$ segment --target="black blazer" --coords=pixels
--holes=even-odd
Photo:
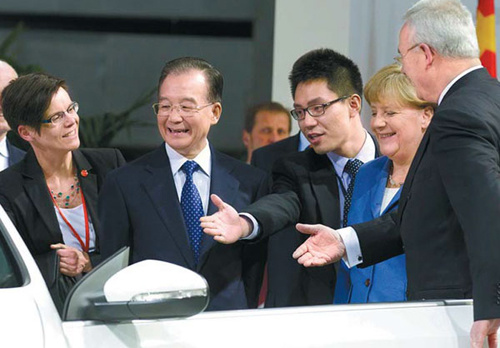
[[[33,255],[40,255],[51,251],[50,245],[56,243],[64,243],[52,201],[45,180],[42,170],[31,147],[22,161],[0,172],[0,203],[6,211],[22,237],[28,248]],[[100,225],[97,212],[97,196],[106,175],[109,171],[125,163],[124,158],[118,150],[112,149],[82,149],[73,151],[73,160],[76,165],[78,178],[87,204],[90,217],[96,231],[96,253],[99,247],[98,239],[101,233]],[[82,177],[80,172],[85,168],[88,172],[88,176]]]
[[[408,300],[474,298],[474,320],[500,317],[500,144],[500,84],[483,68],[469,73],[457,81],[446,94],[438,108],[413,160],[402,191],[398,213],[363,224],[353,226],[358,234],[363,255],[364,265],[369,265],[401,253],[406,252],[408,283]]]
[[[244,210],[253,215],[260,224],[263,238],[270,237],[270,241],[276,232],[287,226],[293,226],[298,222],[309,224],[322,224],[334,228],[339,228],[341,224],[340,217],[340,209],[338,185],[335,170],[327,155],[317,155],[312,148],[304,151],[295,153],[281,158],[274,164],[272,174],[272,193]],[[284,292],[288,297],[285,304],[279,299],[271,297],[276,306],[281,305],[310,305],[329,304],[333,303],[336,274],[334,264],[322,267],[302,269],[302,275],[296,275],[294,279],[300,284],[290,288],[290,292]],[[295,236],[291,236],[289,241],[286,245],[289,250],[300,245],[308,237],[297,232]],[[380,154],[374,139],[376,157]],[[293,269],[288,260],[285,261],[289,269]],[[271,244],[269,253],[274,252]]]
[[[252,153],[251,164],[256,167],[264,170],[270,173],[273,165],[278,159],[288,155],[292,153],[298,152],[300,140],[300,132],[295,135],[287,138],[280,141],[257,149]]]
[[[10,143],[8,139],[7,138],[6,143],[9,155],[8,162],[9,166],[11,166],[16,163],[23,159],[26,153],[26,152],[16,147]]]
[[[103,258],[109,256],[124,245],[131,246],[131,263],[147,259],[155,259],[171,262],[198,272],[205,277],[209,284],[211,300],[208,309],[213,310],[248,308],[250,302],[255,303],[259,285],[255,279],[252,255],[247,255],[244,242],[227,245],[216,243],[211,236],[203,235],[200,258],[196,267],[190,245],[165,146],[162,144],[158,149],[115,171],[109,175],[100,195],[99,207],[102,226],[105,231],[101,240]],[[265,173],[242,162],[212,149],[212,167],[210,192],[219,195],[223,200],[237,209],[242,209],[265,193],[267,189]],[[210,201],[208,214],[213,214],[218,210]]]
[[[334,168],[327,156],[316,154],[313,149],[308,149],[302,152],[296,152],[277,161],[273,167],[272,177],[273,187],[273,194],[264,197],[255,204],[248,207],[244,211],[253,215],[259,223],[264,237],[270,236],[269,254],[278,252],[280,254],[270,256],[269,275],[270,291],[269,306],[275,306],[332,304],[336,279],[335,270],[333,265],[317,268],[296,267],[290,263],[291,254],[274,265],[274,260],[282,255],[282,250],[273,242],[283,238],[280,230],[297,222],[314,224],[318,222],[336,229],[340,226],[340,211],[338,186]],[[273,285],[273,274],[279,273],[281,265],[290,271],[290,279],[296,281],[289,290],[277,288]],[[287,253],[305,240],[305,236],[301,235],[291,227],[286,230],[290,234],[285,245]],[[281,293],[286,298],[277,298]]]
[[[307,305],[308,303],[305,293],[304,285],[307,284],[307,269],[301,266],[293,259],[292,254],[296,248],[300,245],[301,240],[294,226],[289,226],[270,235],[267,241],[267,256],[266,254],[268,280],[265,307],[279,307],[303,305]],[[270,177],[273,164],[279,159],[298,152],[300,140],[300,133],[280,141],[260,148],[255,150],[252,155],[251,164],[268,172]],[[265,239],[262,243],[266,243]]]

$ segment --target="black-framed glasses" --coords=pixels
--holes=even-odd
[[[48,118],[44,120],[41,121],[42,124],[48,124],[53,123],[51,124],[56,125],[62,123],[66,116],[71,115],[69,116],[73,116],[78,112],[79,108],[79,104],[76,102],[72,102],[66,111],[61,111],[56,113],[52,115]]]
[[[156,103],[152,105],[155,114],[160,117],[168,117],[176,108],[178,111],[180,116],[185,117],[189,117],[193,116],[201,110],[211,105],[215,104],[215,102],[199,106],[187,105],[180,104],[176,105],[173,105],[169,103]]]
[[[346,99],[351,96],[343,96],[327,103],[312,105],[306,108],[296,108],[291,110],[290,113],[293,118],[298,121],[303,120],[305,116],[306,111],[310,116],[315,117],[322,116],[325,112],[326,108],[336,103]]]
[[[401,64],[405,56],[412,50],[418,47],[421,43],[417,43],[415,44],[409,48],[408,48],[404,54],[400,53],[399,54],[398,56],[394,57],[394,60],[399,63]]]

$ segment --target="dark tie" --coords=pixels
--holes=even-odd
[[[182,190],[181,199],[181,206],[184,218],[185,224],[187,228],[190,243],[194,256],[196,265],[198,263],[200,252],[202,234],[202,230],[199,219],[204,215],[201,199],[198,191],[193,182],[193,173],[200,168],[197,163],[193,161],[186,161],[180,169],[186,174],[186,180]]]
[[[347,191],[345,194],[344,199],[343,223],[343,227],[347,226],[347,221],[349,210],[351,205],[351,201],[354,187],[355,178],[357,173],[359,169],[363,164],[363,162],[357,159],[350,159],[347,163],[344,168],[344,172],[349,174],[350,180]]]

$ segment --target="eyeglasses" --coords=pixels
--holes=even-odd
[[[299,108],[293,109],[289,112],[294,119],[299,121],[304,119],[306,111],[309,115],[313,117],[317,117],[323,115],[325,112],[326,108],[338,102],[346,99],[350,97],[348,96],[344,96],[329,102],[322,104],[313,105],[306,108]]]
[[[401,64],[402,64],[402,61],[407,54],[412,50],[422,44],[420,43],[416,43],[418,44],[415,44],[409,48],[408,48],[404,54],[399,53],[399,55],[395,57],[394,58],[395,61]]]
[[[173,105],[166,103],[156,103],[152,105],[155,114],[160,117],[168,117],[176,108],[178,111],[180,116],[185,117],[189,117],[193,116],[201,110],[211,105],[216,104],[213,102],[208,104],[199,106],[191,106],[179,104],[180,105]]]
[[[52,123],[54,125],[60,124],[64,121],[65,117],[69,115],[72,116],[76,115],[79,109],[79,104],[76,102],[72,102],[66,111],[61,111],[54,114],[48,118],[44,120],[41,121],[42,124],[48,124]]]

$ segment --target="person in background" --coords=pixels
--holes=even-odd
[[[71,98],[64,80],[41,73],[35,73],[19,77],[8,85],[2,92],[2,101],[4,116],[11,128],[17,131],[21,138],[28,142],[31,146],[23,160],[0,173],[0,203],[10,217],[39,266],[51,290],[51,269],[47,269],[46,260],[56,253],[59,257],[59,269],[61,274],[68,277],[72,280],[89,271],[99,262],[99,239],[101,232],[97,211],[97,201],[98,193],[108,172],[125,163],[120,151],[113,149],[79,149],[80,142],[78,132],[79,124],[78,103]],[[53,293],[52,294],[57,307],[61,310],[66,293]]]
[[[207,310],[244,309],[257,306],[257,299],[264,265],[249,246],[239,243],[232,245],[222,245],[203,235],[200,225],[199,218],[207,213],[211,214],[217,210],[209,200],[209,194],[215,193],[230,201],[237,207],[244,207],[267,192],[267,179],[264,172],[219,152],[212,147],[207,139],[210,128],[218,123],[222,112],[223,75],[203,58],[183,57],[166,63],[161,73],[158,86],[158,102],[153,105],[159,131],[165,141],[158,148],[112,173],[108,177],[101,193],[99,202],[100,214],[105,232],[102,241],[102,254],[107,257],[123,246],[130,246],[130,262],[134,263],[146,259],[155,259],[170,262],[190,269],[204,276],[210,286],[210,302]]]
[[[245,117],[245,122],[242,136],[242,140],[247,150],[247,156],[246,163],[251,163],[252,154],[254,150],[279,141],[289,137],[291,130],[291,119],[288,111],[280,103],[274,102],[268,102],[253,106],[248,111]]]
[[[10,128],[3,115],[3,110],[1,104],[1,97],[0,100],[0,172],[11,165],[20,161],[24,156],[26,152],[11,144],[7,138],[7,134]],[[3,90],[10,82],[18,77],[18,75],[14,68],[4,61],[0,60],[0,95]]]
[[[424,134],[433,116],[433,105],[418,98],[415,89],[409,80],[402,72],[399,63],[383,67],[369,80],[364,89],[364,96],[372,110],[371,129],[377,140],[382,156],[363,165],[356,176],[352,198],[353,202],[348,215],[348,224],[355,224],[371,220],[396,209],[398,205],[402,187],[414,156]],[[342,260],[337,279],[334,303],[340,304],[347,303],[388,302],[405,301],[407,286],[405,255],[399,255],[377,264],[364,268],[355,267],[348,269]]]

